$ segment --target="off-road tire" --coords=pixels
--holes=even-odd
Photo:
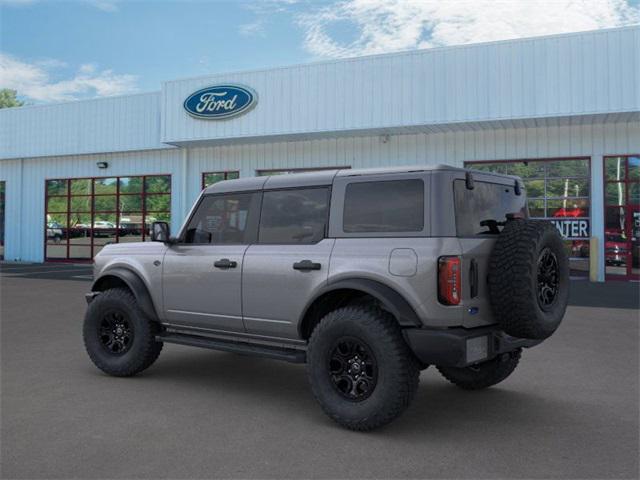
[[[135,297],[129,290],[122,288],[114,288],[103,292],[90,303],[86,312],[83,327],[83,339],[86,350],[93,363],[101,370],[109,375],[121,377],[132,376],[144,370],[153,364],[158,357],[163,346],[163,342],[156,342],[155,337],[160,329],[159,325],[147,317],[138,306]],[[115,354],[109,351],[103,344],[100,336],[101,326],[106,315],[116,311],[130,322],[133,331],[131,343],[123,354]]]
[[[507,222],[499,236],[490,257],[488,279],[490,301],[494,316],[502,329],[511,336],[529,339],[545,339],[556,331],[564,315],[569,297],[569,263],[562,239],[556,228],[549,221],[515,219]],[[552,254],[557,265],[557,287],[553,301],[546,305],[542,305],[539,300],[540,288],[540,276],[539,263],[542,257],[548,253]]]
[[[466,390],[477,390],[487,388],[503,381],[514,371],[518,364],[521,356],[521,348],[510,352],[502,354],[491,360],[473,366],[462,368],[437,366],[438,371],[449,381],[459,387]]]
[[[368,431],[389,423],[400,415],[409,405],[416,392],[419,381],[419,365],[403,339],[400,329],[392,315],[374,306],[355,305],[337,309],[326,315],[312,332],[307,352],[307,371],[313,394],[327,415],[343,427],[358,431]],[[362,400],[354,401],[344,398],[337,390],[332,380],[329,363],[333,349],[337,342],[345,338],[353,338],[363,343],[371,352],[377,365],[377,382],[368,397]]]

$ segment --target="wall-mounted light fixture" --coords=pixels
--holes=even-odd
[[[388,143],[389,139],[389,134],[382,134],[381,136],[380,134],[380,139],[383,144],[384,144]]]
[[[96,164],[99,169],[104,169],[108,168],[108,163],[106,162],[97,162]]]

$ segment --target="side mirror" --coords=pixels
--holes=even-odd
[[[168,243],[170,239],[170,228],[167,222],[153,222],[151,230],[151,237],[152,241],[159,242]]]

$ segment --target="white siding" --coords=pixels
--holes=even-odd
[[[432,164],[443,163],[462,166],[464,161],[587,156],[598,162],[606,154],[640,154],[640,122],[550,127],[538,127],[424,134],[392,135],[385,144],[382,136],[360,137],[234,145],[202,148],[146,151],[124,153],[7,161],[0,162],[0,180],[6,180],[6,260],[43,261],[44,188],[46,179],[71,177],[164,174],[172,174],[172,229],[178,228],[186,212],[201,189],[201,172],[239,170],[242,176],[254,176],[256,170],[341,166],[360,168],[376,166]],[[602,177],[592,181],[592,234],[602,237]],[[96,161],[105,161],[110,164],[107,170],[97,169]]]
[[[173,191],[171,207],[173,212],[179,212],[172,218],[173,228],[179,226],[185,206],[181,203],[182,196],[180,195],[182,179],[181,152],[175,150],[142,151],[130,153],[110,154],[67,157],[51,157],[43,159],[28,159],[13,161],[0,161],[0,180],[6,179],[6,201],[7,215],[6,224],[5,259],[39,262],[43,261],[44,251],[45,181],[49,179],[65,178],[123,176],[149,174],[171,174]],[[99,161],[109,162],[108,170],[100,169],[95,164]]]
[[[0,110],[0,159],[25,157],[48,156],[164,148],[168,147],[160,142],[160,93],[156,92],[143,94],[74,102],[6,109]]]
[[[207,140],[224,141],[272,136],[297,136],[344,132],[434,126],[478,125],[487,122],[503,123],[521,119],[542,119],[615,114],[640,111],[640,27],[628,28],[445,48],[351,59],[259,71],[223,74],[166,82],[162,91],[162,141],[177,144]],[[225,82],[246,84],[258,92],[258,105],[246,115],[222,121],[197,120],[187,115],[182,105],[185,98],[202,87]]]

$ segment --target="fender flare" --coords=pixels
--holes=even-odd
[[[144,282],[138,274],[128,268],[120,267],[116,267],[102,272],[100,276],[94,280],[91,289],[92,292],[97,292],[104,291],[106,288],[101,288],[101,284],[110,277],[114,277],[124,282],[134,295],[139,306],[146,316],[157,321],[158,316],[148,289]]]
[[[403,327],[412,327],[421,326],[422,324],[414,309],[402,295],[392,288],[378,281],[362,278],[354,278],[341,280],[334,283],[330,283],[318,291],[314,297],[305,307],[299,321],[300,326],[313,303],[322,296],[333,291],[345,289],[361,291],[377,299],[396,319],[399,325]]]

